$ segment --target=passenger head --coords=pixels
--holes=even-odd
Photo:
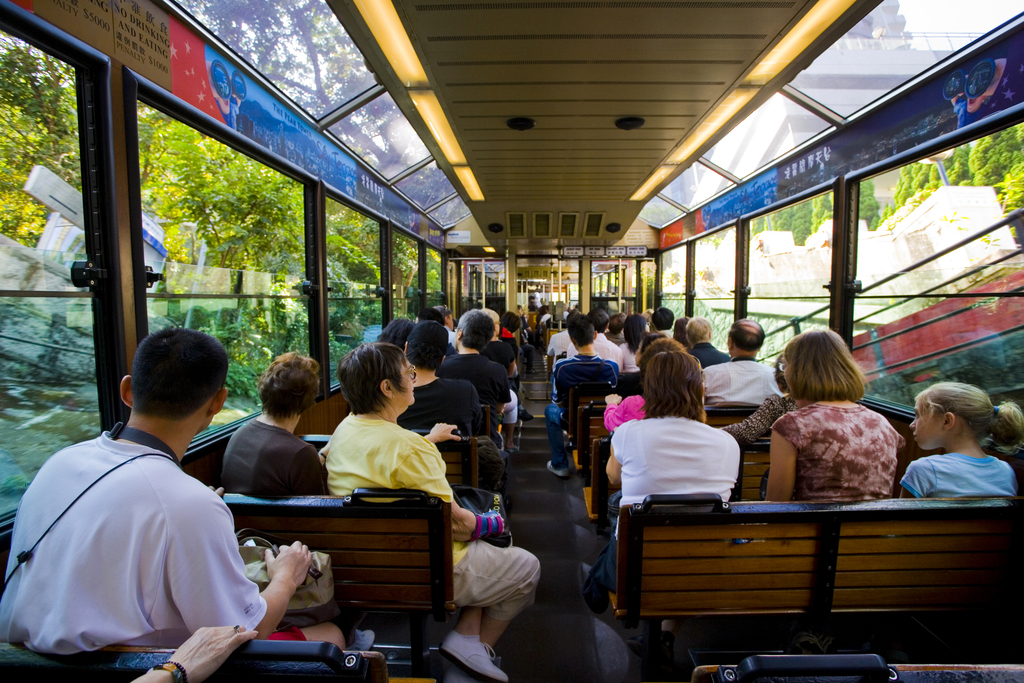
[[[663,335],[655,333],[651,333],[645,336],[645,343],[643,344],[637,357],[637,364],[641,377],[641,381],[643,381],[649,362],[655,355],[661,352],[667,352],[686,351],[684,347],[673,339],[669,339]]]
[[[765,337],[764,331],[760,324],[751,319],[742,319],[735,322],[731,327],[728,335],[729,351],[734,356],[753,356],[758,352],[763,344]]]
[[[976,386],[962,383],[945,382],[935,384],[917,395],[915,412],[918,417],[930,415],[941,420],[947,415],[961,421],[979,443],[984,445],[989,444],[1001,452],[1014,453],[1024,444],[1024,415],[1018,405],[1011,401],[1004,401],[998,407],[994,406],[986,392]],[[923,448],[940,447],[931,445],[920,443]]]
[[[479,351],[485,348],[494,335],[494,324],[489,316],[481,310],[472,310],[462,315],[459,321],[457,339],[463,347]]]
[[[400,348],[404,348],[408,336],[414,325],[414,321],[404,318],[396,318],[386,325],[379,336],[377,341],[392,344]]]
[[[703,379],[700,364],[675,341],[666,339],[674,348],[649,354],[643,383],[645,420],[666,417],[682,417],[701,422],[705,422],[705,414],[703,404]]]
[[[773,376],[776,381],[778,387],[783,394],[789,394],[789,387],[786,381],[785,374],[785,367],[786,367],[784,354],[779,354],[773,366]]]
[[[412,381],[409,371],[409,364],[400,348],[392,344],[381,342],[375,342],[360,345],[345,355],[339,362],[337,373],[341,391],[353,414],[360,415],[380,412],[389,408],[398,410],[399,415],[412,403]]]
[[[406,356],[411,365],[418,369],[436,371],[444,360],[448,347],[448,331],[444,326],[434,321],[423,321],[416,324],[409,335],[406,348]]]
[[[587,315],[594,328],[596,333],[603,333],[607,330],[609,322],[609,315],[605,310],[598,308],[593,308]]]
[[[436,309],[430,307],[423,309],[417,313],[416,322],[429,321],[434,321],[444,326],[444,317],[442,313]]]
[[[452,311],[443,305],[435,306],[435,309],[442,314],[444,326],[450,329],[454,329],[454,320]]]
[[[228,356],[219,341],[206,333],[182,328],[168,328],[149,334],[140,342],[133,358],[130,380],[122,380],[122,397],[126,397],[126,390],[130,390],[130,403],[133,413],[179,420],[191,416],[213,400],[215,410],[209,416],[210,420],[219,411],[226,396],[224,385],[228,368]]]
[[[707,343],[711,341],[712,333],[712,327],[710,322],[707,318],[698,316],[691,319],[688,323],[686,329],[686,334],[689,344],[687,345],[691,348],[700,343]]]
[[[545,315],[549,315],[549,310],[547,305],[541,305],[537,311],[538,321]]]
[[[510,332],[515,332],[520,328],[521,322],[520,317],[515,313],[511,311],[507,311],[500,316],[500,325],[502,327]]]
[[[674,316],[673,312],[669,309],[665,307],[661,307],[653,312],[651,321],[653,326],[656,331],[664,331],[669,330],[673,327]]]
[[[647,330],[648,322],[644,316],[637,314],[632,314],[626,318],[623,330],[626,344],[632,354],[636,354],[639,350],[640,344]]]
[[[492,321],[492,339],[497,338],[500,333],[500,315],[495,311],[488,308],[483,308],[482,310]]]
[[[568,321],[568,333],[570,339],[577,349],[591,345],[595,339],[595,333],[594,326],[589,317],[578,313],[570,315]]]
[[[319,363],[313,359],[293,352],[288,352],[277,357],[260,377],[258,383],[258,391],[262,404],[263,413],[276,419],[287,419],[300,414],[313,405],[319,389]]]
[[[793,399],[810,403],[821,401],[857,401],[864,396],[865,377],[853,358],[848,348],[839,335],[830,330],[815,330],[802,333],[791,339],[785,348],[785,377]]]
[[[686,335],[686,329],[690,318],[686,317],[681,317],[675,320],[673,328],[673,339],[685,347],[688,347],[688,341]]]
[[[610,317],[608,325],[608,332],[613,335],[618,335],[623,332],[623,330],[627,317],[626,313],[620,312]]]

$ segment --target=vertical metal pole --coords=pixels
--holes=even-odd
[[[392,258],[391,225],[390,221],[381,222],[380,239],[381,280],[380,285],[382,312],[382,326],[386,326],[392,319],[392,301],[391,278]]]
[[[309,294],[308,306],[310,354],[319,362],[322,368],[330,368],[329,347],[330,336],[329,323],[329,285],[327,276],[326,249],[326,202],[327,190],[322,180],[314,184],[307,184],[305,194],[306,222],[306,276],[313,286]],[[321,393],[326,397],[329,393],[332,372],[321,372]]]
[[[695,314],[696,276],[696,267],[695,260],[696,244],[694,240],[686,244],[686,270],[685,293],[685,315],[692,318]]]
[[[859,184],[846,182],[845,177],[835,178],[833,185],[833,224],[829,327],[838,333],[848,344],[852,344],[855,295],[860,289],[859,284],[856,280],[857,264],[857,223]]]
[[[734,305],[734,319],[738,320],[747,317],[748,298],[751,291],[748,284],[749,278],[749,259],[750,225],[748,220],[742,219],[737,222],[736,231],[735,278]]]

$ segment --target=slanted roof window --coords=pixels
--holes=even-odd
[[[431,207],[441,200],[454,194],[456,190],[443,172],[437,166],[436,161],[431,163],[398,182],[395,186],[422,209],[426,209]]]
[[[384,93],[328,129],[339,137],[345,145],[386,178],[391,178],[431,155],[390,95]]]

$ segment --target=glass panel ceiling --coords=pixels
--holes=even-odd
[[[976,0],[967,6],[958,0],[884,0],[878,6],[794,79],[790,84],[845,118],[1021,12],[1020,0]]]
[[[654,227],[663,227],[677,218],[683,215],[682,211],[656,196],[656,197],[646,204],[639,214],[639,218]]]
[[[435,161],[431,163],[394,185],[420,207],[424,209],[431,207],[442,199],[456,193],[455,189],[446,176],[437,166]]]
[[[447,227],[454,224],[470,215],[470,211],[461,197],[457,196],[455,198],[442,205],[429,215],[443,227]]]
[[[700,163],[694,163],[668,185],[659,194],[669,198],[677,203],[690,208],[698,205],[732,185],[730,181]]]
[[[716,165],[741,178],[750,174],[769,162],[788,152],[815,135],[830,127],[828,123],[782,95],[775,94],[706,153],[706,158]]]
[[[395,104],[390,94],[385,93],[329,128],[355,153],[387,179],[392,177],[431,155],[405,117]]]
[[[373,75],[366,69],[362,56],[324,0],[176,0],[217,36],[314,117],[318,119],[374,85]]]

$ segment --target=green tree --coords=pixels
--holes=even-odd
[[[67,64],[12,37],[0,34],[0,73],[5,74],[4,86],[0,91],[0,233],[27,247],[35,247],[42,234],[49,210],[22,190],[33,166],[42,165],[73,186],[81,189],[81,176],[74,69]]]
[[[875,194],[875,183],[871,180],[866,180],[860,184],[858,205],[858,220],[865,221],[869,230],[873,230],[878,227],[880,220],[880,207]]]

